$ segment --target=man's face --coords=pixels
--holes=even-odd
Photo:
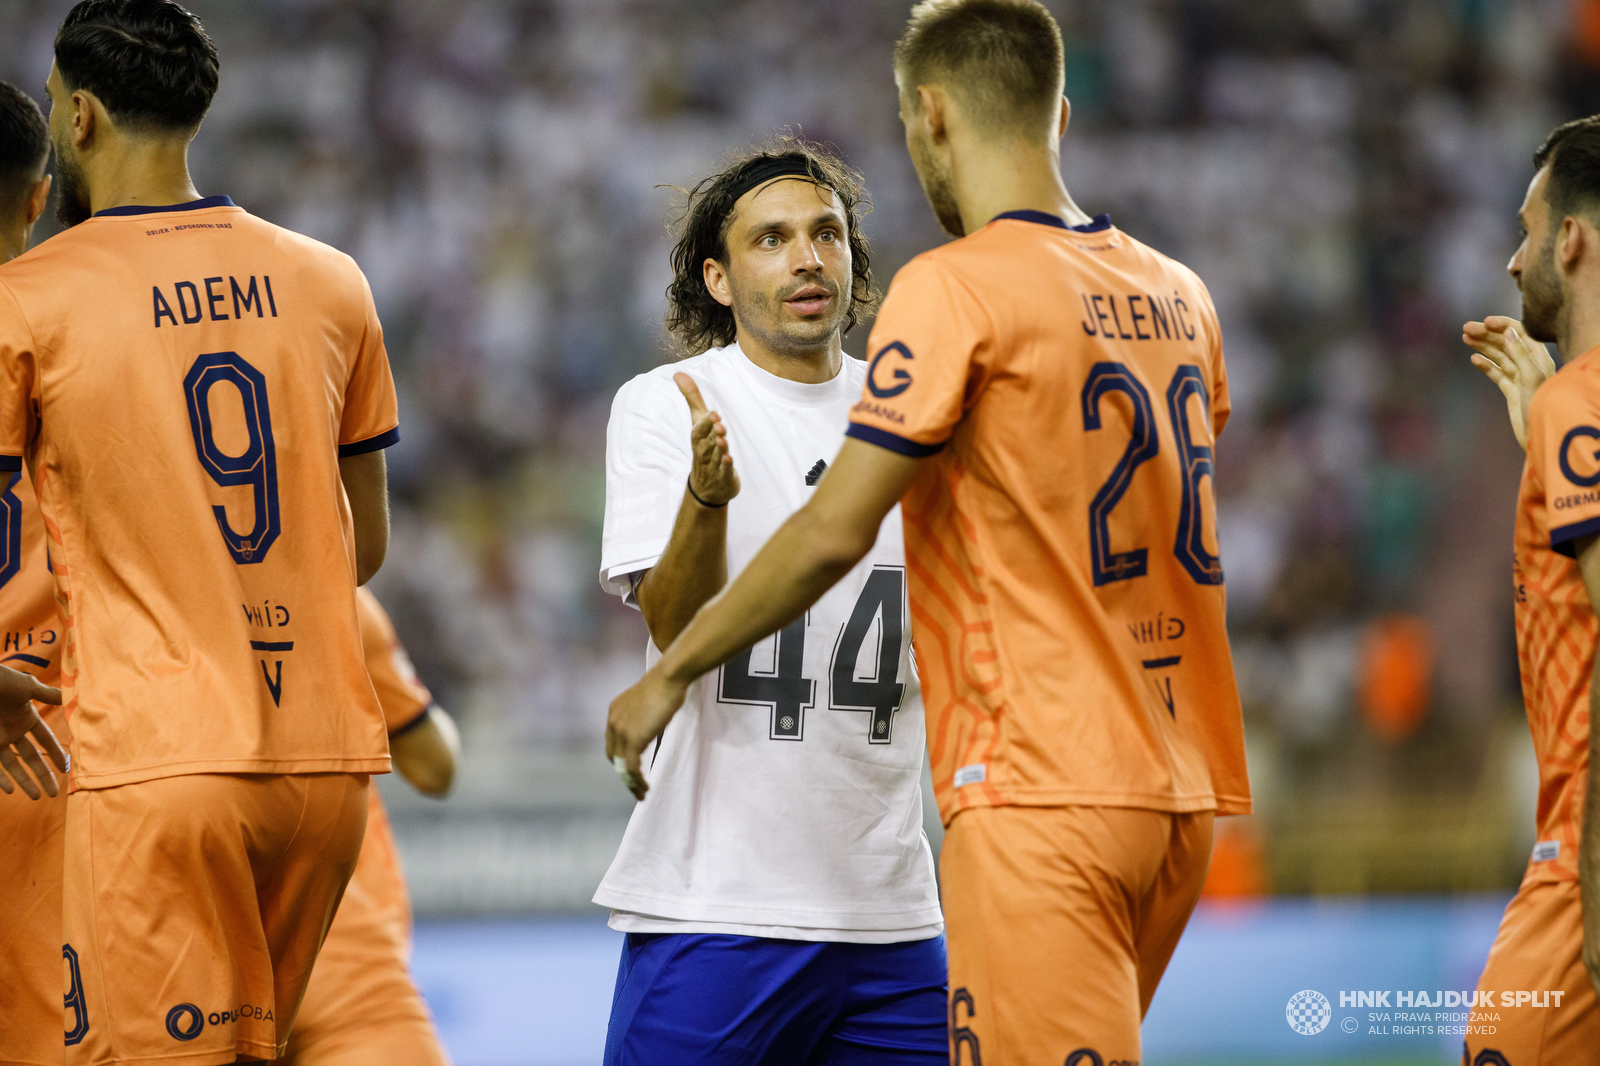
[[[78,160],[72,140],[72,94],[67,91],[58,69],[53,65],[47,79],[46,90],[51,102],[49,129],[54,149],[59,183],[57,195],[57,218],[64,227],[71,227],[88,219],[92,215],[91,199],[87,177]]]
[[[920,102],[914,90],[909,93],[903,90],[900,94],[900,116],[904,126],[908,151],[927,199],[941,227],[950,235],[957,238],[965,236],[965,229],[955,194],[948,164],[939,158],[920,118]]]
[[[744,194],[734,207],[726,233],[727,261],[725,270],[738,331],[753,334],[775,353],[805,355],[829,344],[846,319],[851,304],[852,264],[845,211],[836,193],[802,178],[778,178]]]
[[[1546,194],[1549,172],[1548,167],[1540,170],[1531,181],[1518,217],[1523,229],[1523,239],[1507,268],[1522,293],[1522,321],[1529,337],[1540,342],[1557,342],[1566,302],[1554,261],[1554,247],[1558,220],[1553,220]]]

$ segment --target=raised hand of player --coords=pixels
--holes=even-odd
[[[41,749],[63,774],[68,770],[67,757],[54,733],[41,719],[32,701],[60,705],[62,698],[59,689],[45,686],[31,675],[0,665],[0,791],[10,795],[18,785],[30,799],[39,800],[41,792],[55,798],[59,791],[57,780],[41,754]],[[23,768],[24,764],[31,772],[31,776]]]
[[[636,799],[642,801],[649,788],[642,771],[641,758],[643,752],[664,730],[685,699],[687,686],[667,680],[659,669],[653,669],[611,702],[606,731],[606,753],[623,782]]]
[[[739,494],[740,484],[727,443],[727,428],[719,414],[708,409],[694,379],[686,373],[674,373],[675,382],[688,403],[692,420],[691,439],[693,455],[689,485],[697,498],[707,505],[720,507]]]
[[[1511,424],[1519,445],[1526,449],[1528,410],[1534,391],[1558,369],[1545,346],[1529,340],[1521,322],[1504,316],[1489,316],[1485,320],[1468,322],[1463,325],[1463,341],[1474,350],[1471,363],[1499,387],[1506,400]]]

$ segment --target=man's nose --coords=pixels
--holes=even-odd
[[[808,239],[803,239],[797,242],[797,254],[795,266],[795,273],[812,272],[819,272],[824,264],[817,250],[815,241]]]

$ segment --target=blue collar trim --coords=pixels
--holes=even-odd
[[[212,208],[237,206],[228,195],[218,195],[180,204],[161,206],[143,206],[133,205],[107,209],[95,213],[92,217],[125,216],[208,209]]]
[[[1058,216],[1044,212],[1029,210],[1019,210],[1001,213],[994,220],[1010,219],[1052,226],[1077,232],[1087,233],[1098,232],[1110,229],[1112,224],[1108,213],[1103,213],[1097,216],[1088,224],[1077,226],[1068,226],[1063,219]]]

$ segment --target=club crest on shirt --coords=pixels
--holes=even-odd
[[[1571,463],[1572,446],[1580,437],[1592,442],[1600,439],[1600,429],[1585,425],[1578,425],[1569,430],[1563,438],[1558,454],[1558,460],[1561,471],[1568,481],[1575,485],[1587,488],[1600,485],[1600,466],[1587,474],[1580,474]],[[1600,450],[1594,450],[1582,464],[1586,467],[1592,465],[1596,459],[1600,459]]]
[[[880,364],[892,353],[897,354],[902,362],[908,362],[915,358],[912,352],[904,343],[896,341],[879,350],[870,363],[867,375],[867,386],[872,395],[879,399],[888,399],[904,393],[912,383],[912,374],[902,366],[897,365],[890,371],[880,372]],[[879,383],[885,376],[897,384],[886,385]]]

